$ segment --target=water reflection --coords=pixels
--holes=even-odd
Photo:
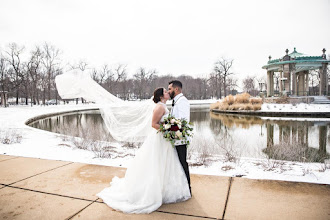
[[[330,121],[305,121],[278,119],[271,120],[253,116],[231,115],[218,114],[207,111],[193,111],[191,114],[191,120],[194,124],[195,130],[195,136],[201,136],[206,137],[206,140],[211,142],[211,138],[216,140],[220,139],[223,141],[230,140],[231,147],[238,151],[241,156],[246,157],[264,158],[265,157],[284,160],[288,160],[312,162],[322,162],[325,158],[329,157]],[[101,136],[105,136],[109,137],[109,135],[99,111],[88,111],[52,117],[32,123],[30,126],[49,131],[75,136],[83,137],[92,132],[97,133]]]
[[[327,141],[329,138],[329,131],[330,121],[304,121],[276,119],[270,120],[263,119],[260,117],[236,115],[229,115],[210,113],[211,117],[210,126],[216,136],[226,132],[226,129],[232,130],[237,140],[244,133],[251,133],[249,138],[246,134],[245,137],[255,140],[255,143],[262,142],[264,133],[262,128],[266,129],[265,145],[261,152],[265,153],[270,158],[284,160],[307,162],[323,162],[325,158],[329,158],[329,152],[327,152]],[[250,130],[254,127],[260,127],[260,133],[254,128],[255,134],[243,130]],[[254,147],[251,144],[250,149]],[[240,143],[244,143],[243,139]]]

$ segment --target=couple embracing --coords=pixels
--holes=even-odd
[[[160,125],[169,114],[179,119],[183,118],[189,121],[190,117],[190,105],[187,99],[182,93],[182,82],[176,80],[169,82],[168,91],[164,88],[159,88],[154,91],[154,96],[153,100],[156,104],[153,113],[151,126],[154,128],[147,137],[129,166],[127,170],[124,178],[113,177],[111,185],[96,195],[104,200],[105,203],[114,209],[127,213],[150,213],[158,209],[162,204],[173,203],[187,200],[191,197],[190,178],[188,165],[186,160],[187,152],[187,144],[180,142],[175,142],[175,148],[172,147],[171,143],[164,139],[159,132]],[[172,98],[172,104],[171,113],[166,106],[166,101]]]

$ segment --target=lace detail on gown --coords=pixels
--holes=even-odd
[[[128,168],[124,178],[113,177],[111,185],[96,195],[104,200],[106,204],[115,209],[127,213],[149,213],[154,211],[159,208],[162,204],[169,203],[173,203],[187,200],[191,197],[187,180],[183,169],[181,165],[175,148],[158,133],[154,128],[140,148]],[[165,112],[160,121],[167,117],[169,112],[164,103],[156,103],[164,106]]]

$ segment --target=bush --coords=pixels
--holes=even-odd
[[[210,106],[211,111],[212,110],[215,109],[219,109],[220,103],[219,101],[215,103],[211,103]]]
[[[223,103],[228,103],[226,104],[230,105],[234,104],[235,100],[234,96],[230,95],[226,97],[225,97],[223,101]]]
[[[254,111],[261,110],[261,106],[263,105],[259,104],[255,104],[254,103],[253,108]]]
[[[256,110],[261,110],[261,106],[263,102],[261,98],[250,98],[250,95],[247,93],[242,93],[244,94],[239,94],[235,96],[229,95],[228,96],[224,98],[222,102],[217,102],[210,105],[211,110],[215,109],[224,110]]]
[[[242,93],[244,94],[240,94],[236,95],[236,103],[249,103],[249,101],[250,95],[247,93]]]
[[[244,105],[244,110],[253,110],[254,109],[252,104],[249,103]]]
[[[221,103],[219,107],[219,110],[228,110],[229,106],[227,103]]]
[[[15,130],[0,130],[0,143],[5,144],[10,144],[21,143],[22,138],[22,134],[19,131]]]
[[[251,97],[250,102],[252,105],[258,104],[262,104],[263,102],[261,98],[252,98]]]

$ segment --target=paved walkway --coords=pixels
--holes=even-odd
[[[77,163],[0,155],[0,219],[172,219],[255,219],[330,219],[330,185],[326,185],[262,180],[253,180],[241,178],[200,175],[191,175],[193,196],[191,200],[181,203],[164,205],[158,210],[148,215],[127,215],[109,208],[99,199],[95,195],[108,185],[113,176],[123,177],[125,172],[124,168],[101,166]]]

